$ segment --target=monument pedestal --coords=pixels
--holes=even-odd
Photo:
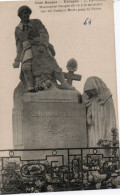
[[[78,102],[78,96],[80,95],[78,91],[74,90],[65,90],[57,89],[55,87],[47,91],[42,91],[35,93],[25,93],[22,98],[23,106],[23,110],[18,112],[14,110],[13,115],[13,124],[14,144],[14,148],[21,149],[45,149],[49,148],[53,149],[58,148],[74,148],[87,147],[86,119],[86,112],[85,105]]]

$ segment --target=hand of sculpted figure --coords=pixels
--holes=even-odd
[[[20,62],[14,62],[13,64],[13,68],[19,68],[20,64]]]
[[[46,75],[54,75],[55,79],[59,81],[61,84],[61,88],[66,89],[73,89],[75,88],[66,83],[62,70],[58,65],[54,57],[55,55],[54,47],[49,43],[49,35],[46,28],[45,27],[39,19],[30,19],[30,15],[33,11],[27,6],[23,6],[18,9],[18,16],[19,16],[21,20],[19,24],[16,28],[15,31],[15,35],[17,51],[17,55],[14,61],[13,66],[14,68],[18,68],[21,62],[21,74],[20,76],[21,80],[24,80],[27,86],[29,92],[36,92],[36,88],[40,88],[42,87],[37,84],[41,85],[40,79],[36,85],[35,87],[35,82],[36,82],[35,78],[37,75],[37,80],[44,75],[47,78],[44,80],[48,80]],[[44,86],[43,82],[41,86]]]

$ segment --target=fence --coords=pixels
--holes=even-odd
[[[119,147],[97,147],[95,148],[71,148],[67,149],[63,148],[59,149],[44,149],[22,150],[0,150],[0,189],[2,194],[30,193],[35,192],[60,191],[96,189],[120,188],[120,175],[119,152]]]

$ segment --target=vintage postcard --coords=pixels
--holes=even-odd
[[[1,28],[0,45],[0,85],[1,89],[0,98],[0,127],[1,131],[0,140],[0,194],[9,194],[34,193],[104,189],[116,189],[120,188],[119,138],[116,72],[115,45],[114,31],[113,0],[37,0],[35,1],[18,1],[0,2],[0,24]]]

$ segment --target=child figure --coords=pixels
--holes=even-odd
[[[46,49],[47,49],[47,51],[50,55],[54,57],[55,56],[55,52],[54,48],[49,42],[49,36],[47,32],[43,29],[41,29],[40,31],[39,29],[40,36],[41,50],[42,51],[42,45],[44,49],[43,50]]]
[[[34,55],[35,55],[35,58],[33,60],[33,68],[32,66],[33,75],[37,76],[36,81],[36,90],[42,89],[42,88],[46,89],[45,80],[44,82],[44,86],[42,85],[43,81],[43,74],[45,79],[46,80],[48,84],[49,83],[48,80],[50,80],[45,78],[49,77],[50,79],[50,75],[60,82],[61,83],[60,88],[64,89],[68,89],[70,90],[74,89],[74,87],[68,84],[65,80],[64,76],[62,72],[62,69],[59,67],[57,62],[54,57],[55,56],[55,52],[54,48],[49,42],[49,36],[47,32],[43,29],[40,30],[39,31],[40,35],[41,36],[36,38],[36,42],[37,48]],[[42,79],[42,84],[41,81],[41,77]],[[48,86],[50,87],[50,83]]]

